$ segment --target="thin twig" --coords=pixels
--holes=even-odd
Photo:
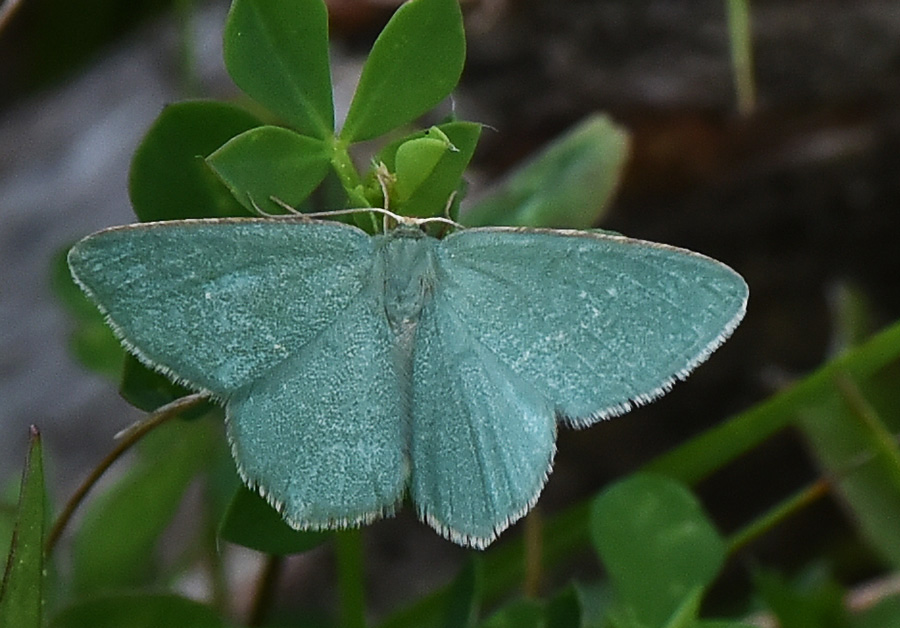
[[[77,489],[70,498],[55,522],[47,538],[45,545],[45,555],[50,555],[69,521],[87,494],[109,467],[145,435],[153,429],[183,411],[207,401],[209,396],[204,393],[194,393],[178,399],[157,409],[142,422],[126,430],[121,439],[111,452],[106,456]]]
[[[534,507],[524,519],[524,551],[525,571],[523,585],[523,592],[526,597],[537,598],[540,593],[542,577],[543,549],[542,537],[543,533],[543,523],[540,508]]]
[[[261,626],[266,620],[276,593],[277,585],[284,563],[283,556],[269,555],[260,574],[247,623],[249,627]]]

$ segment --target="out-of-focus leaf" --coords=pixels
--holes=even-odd
[[[470,628],[476,626],[480,608],[481,591],[483,582],[483,569],[480,557],[473,554],[464,566],[451,585],[445,619],[443,624],[444,628]]]
[[[73,281],[66,259],[67,249],[59,252],[52,262],[51,269],[51,284],[55,294],[73,320],[73,328],[70,338],[70,348],[75,357],[87,368],[112,378],[119,377],[125,356],[124,351],[100,312]]]
[[[203,159],[233,137],[261,124],[258,119],[242,109],[229,104],[211,101],[188,101],[167,106],[150,128],[135,152],[131,165],[129,191],[135,213],[142,222],[148,221],[249,215],[247,211],[236,201],[225,186],[208,167]]]
[[[77,603],[60,612],[50,623],[50,628],[224,628],[229,626],[207,606],[178,596],[166,594],[130,593],[104,596]]]
[[[459,188],[462,175],[473,155],[481,132],[481,125],[468,122],[449,122],[436,127],[444,133],[456,149],[446,151],[431,172],[407,199],[391,209],[408,216],[425,217],[442,215],[452,194]],[[396,155],[398,148],[406,142],[426,136],[424,131],[403,138],[389,144],[377,155],[376,160],[384,163],[390,172],[396,169]]]
[[[541,602],[531,599],[523,599],[511,603],[503,607],[479,625],[479,628],[545,628],[544,606]]]
[[[836,491],[849,508],[863,536],[876,551],[896,568],[900,566],[900,454],[895,435],[900,428],[900,364],[884,370],[876,376],[858,383],[848,376],[837,374],[833,382],[833,391],[823,396],[799,414],[799,427],[812,446],[813,453],[829,477],[833,478]]]
[[[629,137],[626,131],[601,114],[589,118],[553,142],[536,157],[516,170],[495,194],[481,201],[462,214],[461,221],[468,226],[499,225],[587,229],[600,221],[616,190],[629,154]]]
[[[138,459],[116,484],[89,505],[73,541],[73,589],[80,594],[92,594],[148,584],[158,571],[159,562],[156,550],[160,536],[175,514],[186,488],[214,451],[215,422],[210,420],[192,421],[171,420],[155,429],[140,442]]]
[[[328,46],[327,11],[323,0],[235,0],[231,7],[224,32],[224,55],[226,67],[233,80],[243,91],[305,135],[321,139],[332,136],[334,120]]]
[[[297,531],[288,526],[280,514],[255,492],[242,485],[236,492],[220,526],[219,534],[224,540],[269,554],[284,555],[304,552],[314,548],[331,538],[332,533],[324,531]]]
[[[875,329],[870,304],[864,293],[853,285],[845,281],[839,281],[832,285],[828,295],[833,329],[830,350],[831,354],[838,354],[851,348],[857,346],[870,337]]]
[[[834,392],[835,376],[846,375],[857,381],[863,381],[873,377],[900,358],[900,323],[896,323],[858,347],[844,353],[773,397],[755,406],[652,461],[645,470],[663,474],[690,484],[697,482],[790,424],[796,419],[798,413],[816,404]]]
[[[29,449],[23,473],[15,525],[0,589],[0,626],[22,628],[40,628],[42,615],[43,549],[45,515],[44,511],[45,499],[41,440],[38,430],[32,426]]]
[[[757,591],[761,594],[767,606],[776,615],[780,628],[842,628],[848,625],[849,619],[843,605],[843,590],[830,579],[817,579],[802,588],[789,583],[776,573],[758,572],[754,578]]]
[[[151,412],[164,405],[193,392],[145,366],[132,355],[127,353],[123,361],[119,391],[121,396],[132,405],[146,412]],[[187,411],[183,414],[183,418],[194,418],[210,411],[211,404],[204,404]]]
[[[872,607],[854,616],[850,625],[853,628],[900,628],[900,596],[896,596],[884,599]]]
[[[709,585],[721,569],[725,556],[725,544],[693,495],[682,485],[667,478],[648,474],[637,474],[617,483],[603,492],[593,503],[591,526],[593,543],[621,600],[640,623],[647,626],[662,626],[671,619],[689,596],[697,589]]]
[[[546,618],[545,624],[546,628],[580,628],[584,625],[580,592],[575,586],[571,585],[550,600],[547,605],[545,614]]]
[[[258,207],[268,214],[284,213],[285,209],[271,200],[273,196],[294,207],[303,202],[322,181],[330,168],[330,156],[322,140],[298,134],[290,130],[274,126],[262,126],[236,136],[208,157],[207,162],[227,186],[238,201],[252,213]]]
[[[461,74],[465,58],[465,39],[461,14],[458,0],[410,0],[398,9],[377,39],[365,64],[343,128],[340,134],[342,140],[348,143],[371,139],[410,122],[435,106],[448,95],[456,85]]]

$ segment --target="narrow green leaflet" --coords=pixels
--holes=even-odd
[[[23,474],[15,526],[8,558],[0,587],[0,626],[22,628],[40,628],[42,611],[43,549],[45,515],[44,510],[45,499],[41,441],[39,432],[32,426],[29,451]]]
[[[116,595],[107,595],[77,603],[59,613],[50,623],[50,628],[224,628],[229,626],[207,606],[175,595],[165,594],[128,593]]]
[[[234,136],[261,124],[259,120],[244,110],[229,104],[210,101],[188,101],[167,106],[149,129],[136,151],[131,164],[129,191],[135,213],[142,222],[191,218],[208,218],[247,215],[247,211],[241,207],[206,164],[204,158]]]
[[[900,357],[900,321],[884,330],[858,347],[844,353],[778,394],[652,461],[645,470],[663,474],[690,484],[697,482],[744,452],[751,449],[795,420],[798,412],[808,409],[833,391],[836,376],[845,374],[859,382],[873,376]]]
[[[227,69],[235,83],[246,93],[303,134],[322,139],[332,136],[334,125],[332,90],[328,52],[328,32],[327,11],[323,0],[234,0],[226,23],[224,37],[224,56]]]
[[[213,448],[209,443],[214,436],[212,421],[188,421],[173,420],[157,428],[140,442],[138,462],[107,492],[91,503],[73,542],[73,588],[79,593],[88,594],[143,585],[151,581],[160,566],[156,550],[162,532],[166,529],[180,504],[185,490],[198,471],[206,462]]]
[[[209,156],[206,161],[227,186],[238,201],[253,213],[257,207],[267,214],[285,213],[285,209],[271,200],[273,196],[296,208],[319,185],[329,171],[330,157],[324,143],[320,140],[276,126],[263,126],[248,131],[233,138]]]
[[[617,125],[603,114],[590,117],[553,142],[536,157],[516,170],[497,192],[476,204],[462,215],[462,222],[468,226],[496,225],[586,229],[597,224],[608,207],[618,186],[624,166],[629,156],[629,135],[625,129]]]
[[[482,129],[481,125],[469,122],[450,122],[437,127],[451,142],[455,150],[447,150],[415,189],[409,197],[399,203],[395,210],[405,215],[421,217],[433,216],[443,211],[454,192],[458,190],[463,173],[474,153]],[[375,160],[384,162],[389,171],[393,172],[397,169],[396,155],[399,148],[409,141],[424,137],[424,130],[387,145],[379,154]]]
[[[304,552],[318,546],[333,536],[331,532],[298,531],[289,527],[279,513],[255,492],[242,485],[236,492],[220,524],[219,535],[224,540],[262,552],[277,555],[286,555]]]
[[[799,427],[812,446],[812,450],[828,477],[833,478],[837,493],[853,513],[853,517],[863,536],[877,553],[895,567],[900,567],[900,535],[897,530],[900,519],[900,453],[895,436],[900,427],[900,368],[895,363],[867,380],[858,383],[846,374],[835,374],[832,392],[821,397],[807,409],[799,413]]]
[[[626,611],[626,616],[632,616],[643,626],[663,626],[677,618],[676,626],[682,626],[686,620],[679,611],[698,590],[710,584],[720,570],[725,558],[725,544],[695,498],[683,485],[663,477],[649,474],[637,474],[608,488],[595,501],[592,508],[591,531],[593,542]]]
[[[376,137],[412,121],[435,106],[451,92],[459,80],[465,59],[465,38],[458,0],[411,0],[399,8],[376,41],[364,67],[340,137],[346,144]]]

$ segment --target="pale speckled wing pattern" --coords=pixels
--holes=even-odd
[[[535,503],[549,473],[555,449],[555,419],[552,405],[477,340],[470,328],[479,322],[461,320],[450,303],[453,298],[438,281],[431,299],[422,312],[416,332],[413,373],[410,495],[420,516],[445,536],[460,544],[484,547]]]
[[[245,482],[255,487],[275,505],[293,527],[301,529],[323,529],[365,523],[394,512],[405,492],[409,469],[405,440],[408,409],[403,384],[394,372],[394,339],[384,316],[383,293],[375,289],[382,275],[376,266],[370,285],[326,329],[277,368],[235,393],[228,402],[229,436]]]
[[[363,523],[395,510],[407,487],[420,516],[445,536],[461,544],[483,547],[534,504],[551,468],[557,418],[582,426],[655,398],[709,355],[735,328],[746,310],[747,284],[729,268],[704,256],[668,246],[585,232],[496,228],[461,230],[438,242],[407,225],[376,239],[348,225],[296,218],[157,222],[111,229],[84,239],[68,255],[74,278],[100,307],[125,345],[148,365],[225,402],[229,434],[242,478],[261,492],[296,528],[326,528]]]
[[[448,304],[467,325],[473,338],[545,397],[560,417],[577,426],[586,426],[601,418],[623,413],[633,405],[647,402],[664,393],[679,378],[683,378],[729,336],[744,315],[749,290],[741,277],[722,263],[683,249],[616,236],[588,232],[506,228],[460,230],[443,239],[438,250],[439,282],[448,296]]]
[[[106,316],[125,345],[147,364],[193,387],[224,398],[287,358],[292,348],[302,346],[330,325],[361,289],[373,260],[373,240],[361,230],[338,223],[297,219],[221,219],[148,223],[108,229],[84,238],[71,249],[68,258],[73,276]]]
[[[106,315],[122,342],[146,364],[196,389],[208,391],[225,402],[230,439],[241,475],[285,515],[294,527],[315,528],[360,523],[392,511],[402,497],[409,471],[400,428],[402,413],[396,379],[391,377],[391,345],[380,294],[361,294],[365,286],[377,284],[373,239],[358,229],[337,223],[288,218],[186,221],[144,224],[110,229],[81,240],[68,254],[73,276]]]

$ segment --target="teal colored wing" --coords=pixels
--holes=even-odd
[[[549,473],[555,448],[555,419],[553,407],[522,378],[505,365],[472,334],[469,322],[460,319],[439,282],[430,303],[423,310],[417,326],[413,366],[410,496],[422,518],[443,535],[457,543],[482,548],[488,544],[504,529],[523,515],[535,503]]]
[[[403,496],[409,471],[406,455],[405,431],[408,402],[394,368],[394,339],[384,315],[383,292],[373,289],[364,291],[331,325],[280,366],[232,395],[227,407],[229,435],[241,475],[247,484],[258,489],[295,529],[325,529],[365,523],[393,512]]]
[[[360,291],[374,259],[371,238],[362,231],[339,223],[280,219],[176,221],[115,227],[90,236],[77,243],[69,253],[69,264],[74,277],[103,312],[125,345],[147,364],[196,389],[207,390],[222,398],[279,364],[327,327]]]
[[[440,242],[437,255],[441,280],[448,302],[480,345],[547,399],[559,416],[577,426],[586,426],[601,418],[626,412],[632,405],[645,403],[664,393],[678,379],[683,378],[727,338],[743,317],[749,291],[739,274],[715,260],[682,249],[603,234],[571,231],[488,228],[457,231]]]
[[[104,312],[127,347],[150,366],[225,400],[228,431],[237,464],[245,482],[259,490],[297,528],[324,528],[367,521],[391,511],[402,496],[408,472],[401,424],[409,408],[402,407],[397,377],[393,375],[393,339],[389,338],[372,239],[360,230],[337,223],[295,219],[225,220],[156,222],[107,230],[80,241],[69,254],[69,264],[76,280]]]

